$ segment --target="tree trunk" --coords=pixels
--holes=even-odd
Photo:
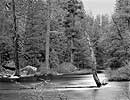
[[[88,32],[85,32],[86,38],[88,42],[90,51],[91,52],[92,64],[92,71],[93,77],[96,83],[97,87],[101,87],[101,83],[98,77],[96,69],[97,63],[96,64],[96,59],[93,48],[91,44],[90,38],[88,34],[86,33]]]
[[[73,47],[73,39],[71,39],[71,63],[72,65],[74,61],[72,60],[74,60]]]
[[[128,20],[128,29],[130,33],[130,17]]]
[[[50,48],[50,11],[51,13],[50,8],[51,10],[50,0],[47,0],[48,12],[48,16],[47,27],[46,40],[46,64],[47,72],[48,74],[50,67],[49,69],[50,65],[49,62]]]
[[[71,37],[71,64],[75,63],[74,62],[74,34],[75,36],[74,32],[72,32]],[[74,31],[75,29],[75,16],[76,15],[72,14],[72,27]]]
[[[19,48],[18,44],[18,40],[17,27],[17,21],[15,13],[15,2],[16,1],[12,0],[12,5],[13,15],[14,27],[13,31],[14,29],[14,37],[15,35],[14,42],[15,49],[14,56],[15,56],[14,59],[16,67],[16,71],[15,76],[19,76],[20,75],[19,66],[18,52],[18,46]]]

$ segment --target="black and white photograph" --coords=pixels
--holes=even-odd
[[[130,0],[0,0],[0,100],[130,100]]]

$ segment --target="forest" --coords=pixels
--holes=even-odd
[[[117,0],[115,6],[114,12],[112,16],[104,15],[98,15],[95,17],[90,13],[86,13],[82,0],[18,0],[15,3],[15,7],[16,27],[14,27],[14,20],[12,4],[12,0],[1,0],[0,3],[0,65],[2,65],[8,61],[16,61],[16,55],[14,55],[16,52],[16,42],[17,40],[18,57],[17,61],[19,62],[18,65],[22,68],[28,65],[34,66],[43,72],[46,72],[47,70],[55,72],[71,72],[76,70],[87,69],[91,69],[91,66],[93,66],[93,58],[91,52],[93,51],[94,55],[96,59],[96,64],[97,70],[107,70],[107,73],[109,73],[110,80],[130,80],[130,41],[129,43],[130,37],[130,0]]]

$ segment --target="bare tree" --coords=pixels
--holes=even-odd
[[[92,60],[92,71],[93,77],[97,85],[97,87],[101,87],[101,83],[98,77],[96,69],[97,63],[96,64],[96,59],[93,48],[91,42],[90,38],[87,32],[85,32],[86,39],[87,39],[90,51]]]

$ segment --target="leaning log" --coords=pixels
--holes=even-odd
[[[86,39],[87,39],[90,51],[92,60],[92,71],[93,77],[96,83],[97,87],[101,87],[101,83],[98,77],[96,68],[97,64],[96,59],[93,48],[91,42],[90,38],[87,32],[85,32]]]

